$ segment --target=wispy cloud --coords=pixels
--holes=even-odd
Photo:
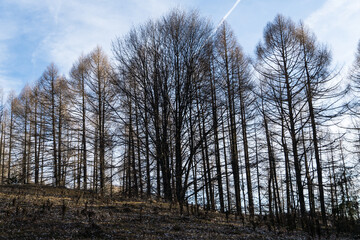
[[[8,45],[8,41],[9,41],[18,35],[19,29],[18,30],[18,25],[15,20],[9,19],[10,13],[4,11],[0,16],[0,26],[7,26],[5,27],[1,27],[0,36],[0,72],[4,73],[5,71],[5,67],[4,66],[11,56]]]
[[[238,4],[240,0],[217,1],[167,0],[123,0],[119,1],[109,0],[40,0],[0,0],[0,72],[4,79],[20,82],[33,81],[37,79],[48,64],[52,61],[59,66],[61,72],[66,74],[80,54],[89,52],[99,44],[111,57],[111,41],[126,34],[132,26],[137,26],[150,18],[158,18],[174,7],[187,8],[198,8],[204,16],[209,17],[216,23],[224,16],[234,3]],[[317,35],[321,42],[328,43],[333,50],[335,59],[339,65],[352,62],[357,42],[360,37],[360,29],[357,25],[360,21],[360,0],[328,0],[325,4],[305,21]],[[279,0],[270,3],[265,0],[260,1],[242,1],[228,19],[234,29],[238,33],[240,44],[250,38],[251,44],[245,44],[246,51],[253,52],[253,46],[261,36],[261,31],[267,21],[271,20],[272,15],[279,11],[294,9],[294,5],[303,5],[314,0],[305,0],[295,4],[290,1],[286,4]],[[258,11],[260,9],[267,9],[254,19],[254,10]],[[3,85],[11,85],[3,80]],[[294,11],[288,13],[293,17]],[[279,9],[278,6],[287,6]],[[305,12],[304,8],[299,12]]]
[[[39,15],[38,29],[32,29],[32,34],[40,34],[36,31],[41,31],[45,33],[41,38],[32,54],[31,59],[32,64],[35,65],[41,62],[54,62],[59,66],[61,71],[65,73],[69,70],[72,64],[81,53],[86,53],[90,51],[98,45],[101,45],[108,54],[111,55],[111,42],[118,36],[124,35],[133,26],[145,20],[143,16],[154,17],[159,17],[176,4],[163,0],[155,0],[145,1],[141,0],[129,1],[115,1],[105,0],[100,2],[95,0],[85,1],[75,1],[49,0],[45,1],[29,0],[18,0],[17,7],[25,11]]]
[[[320,42],[327,43],[333,52],[333,58],[339,66],[344,66],[344,73],[353,62],[357,44],[360,38],[360,30],[359,26],[360,20],[360,0],[327,0],[323,6],[312,14],[305,21],[316,34]]]
[[[17,89],[21,89],[24,85],[24,83],[20,80],[16,78],[9,77],[8,74],[4,73],[0,71],[0,101],[2,97],[5,102],[7,98],[9,93],[14,90]]]

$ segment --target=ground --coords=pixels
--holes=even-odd
[[[225,214],[205,211],[201,209],[196,214],[194,208],[185,206],[183,214],[180,214],[177,206],[160,201],[150,200],[135,200],[123,199],[119,196],[111,198],[109,197],[101,198],[96,194],[90,192],[63,188],[55,188],[47,186],[23,185],[0,185],[0,239],[213,239],[312,239],[307,233],[298,230],[289,232],[284,229],[275,229],[269,230],[265,224],[258,223],[252,224],[245,224],[231,215],[226,218]],[[336,239],[335,234],[329,234],[322,239]],[[356,236],[338,236],[338,239],[352,239]]]

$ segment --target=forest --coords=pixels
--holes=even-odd
[[[272,226],[285,226],[289,229],[302,229],[313,232],[329,228],[359,233],[360,219],[359,199],[360,127],[359,115],[360,67],[360,44],[354,51],[356,59],[348,73],[336,67],[327,44],[318,42],[315,34],[303,23],[278,15],[265,26],[262,39],[257,45],[254,59],[247,56],[240,47],[241,36],[235,37],[229,25],[225,22],[217,28],[208,20],[195,11],[173,10],[164,16],[135,27],[125,36],[113,39],[111,57],[99,46],[89,53],[81,55],[68,73],[60,73],[56,63],[51,63],[37,80],[26,85],[18,95],[13,92],[0,104],[0,181],[2,185],[43,185],[89,191],[104,197],[119,194],[128,198],[161,199],[166,202],[178,204],[181,215],[190,204],[197,211],[204,209],[232,215],[245,222],[255,223],[261,219],[268,219]]]

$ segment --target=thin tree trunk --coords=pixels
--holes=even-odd
[[[26,164],[27,158],[27,134],[28,136],[27,121],[28,121],[27,118],[28,118],[27,113],[28,115],[27,108],[27,103],[26,101],[25,107],[24,124],[24,144],[22,160],[22,174],[21,179],[24,184],[26,183],[27,177],[27,168]]]
[[[10,182],[11,174],[11,163],[12,157],[11,159],[12,151],[12,147],[13,127],[13,102],[11,102],[11,106],[10,121],[10,127],[9,132],[10,130],[9,137],[9,144],[8,161],[8,175],[7,177]]]
[[[87,155],[86,136],[86,115],[85,96],[85,80],[83,76],[82,79],[81,83],[82,105],[82,148],[83,168],[83,185],[85,191],[87,188]]]
[[[141,148],[140,144],[140,140],[139,123],[139,119],[138,121],[139,116],[138,109],[137,105],[135,105],[135,115],[136,133],[136,139],[137,151],[138,169],[139,182],[140,194],[141,198],[143,195],[143,189],[142,174],[141,159],[140,148]],[[136,92],[134,92],[136,102],[138,101],[137,99]]]
[[[206,208],[206,209],[210,209],[210,198],[208,182],[209,183],[207,172],[206,159],[206,158],[204,142],[201,142],[201,149],[203,168],[203,173],[204,181],[206,196],[206,206],[205,204],[203,205],[207,207]],[[202,137],[203,132],[200,120],[200,116],[199,105],[197,101],[198,119],[199,119],[198,123],[200,139],[203,137],[203,135]]]
[[[38,99],[35,100],[34,119],[34,149],[35,167],[35,177],[34,175],[35,184],[38,184],[39,182],[39,160],[38,149],[38,145],[39,139],[38,141],[39,136],[38,131],[38,110]],[[35,91],[37,91],[36,89]],[[37,96],[37,93],[36,94]]]
[[[315,158],[317,167],[317,172],[319,189],[320,199],[321,212],[323,223],[326,227],[327,223],[326,212],[324,195],[322,171],[322,165],[320,157],[318,142],[317,131],[317,125],[315,119],[315,114],[313,104],[313,92],[314,90],[311,84],[311,77],[310,75],[308,66],[306,50],[304,46],[303,47],[304,60],[304,64],[306,75],[306,94],[308,105],[311,123],[313,143],[314,147]],[[304,41],[301,41],[302,45],[304,45]]]
[[[261,193],[260,177],[259,168],[259,159],[258,144],[257,133],[256,128],[254,129],[255,133],[255,151],[256,163],[257,181],[258,198],[259,206],[259,215],[262,216],[262,210]]]
[[[149,154],[150,150],[149,143],[149,133],[148,112],[146,92],[145,95],[145,117],[144,123],[145,125],[145,145],[146,169],[146,176],[147,188],[146,193],[147,197],[150,197],[151,195],[151,188],[150,169],[150,159]]]
[[[220,153],[219,141],[218,132],[218,122],[217,109],[216,96],[216,92],[214,84],[215,84],[212,75],[210,80],[211,84],[211,88],[212,106],[212,112],[214,131],[214,135],[215,153],[216,169],[217,173],[216,173],[218,185],[218,189],[220,206],[220,212],[224,213],[224,196],[222,182],[222,174],[221,170]]]
[[[31,137],[32,127],[31,120],[29,120],[29,126],[28,141],[27,149],[26,162],[26,182],[29,183],[30,183],[31,177],[31,170],[30,166],[31,156]]]
[[[226,183],[227,201],[227,211],[230,212],[231,212],[232,208],[231,207],[231,201],[230,186],[229,182],[228,167],[227,159],[226,148],[225,134],[224,121],[222,123],[222,133],[223,145],[224,161],[225,171]]]
[[[292,94],[291,89],[286,62],[286,58],[283,54],[282,58],[284,59],[284,67],[285,79],[287,98],[287,102],[289,114],[290,134],[292,142],[292,146],[294,161],[296,180],[300,205],[301,216],[303,219],[306,215],[306,208],[304,198],[302,181],[301,170],[301,166],[299,157],[298,152],[297,143],[297,139],[295,126],[295,122],[293,110]]]
[[[51,88],[50,92],[51,96],[51,110],[52,128],[52,133],[53,149],[54,175],[54,185],[57,186],[59,185],[58,176],[58,171],[57,162],[58,164],[57,158],[57,154],[56,135],[56,128],[55,109],[55,88],[54,84],[55,80],[53,77],[51,80]]]
[[[62,93],[59,93],[59,104],[58,109],[59,107],[58,116],[58,156],[58,165],[57,163],[58,170],[57,168],[58,173],[57,174],[58,178],[57,183],[58,181],[58,186],[62,186],[63,181],[62,180],[62,176],[61,172],[63,162],[62,164],[62,107],[63,109],[62,102]]]
[[[5,123],[1,122],[1,118],[0,120],[1,128],[0,132],[1,136],[0,141],[0,155],[1,171],[1,184],[3,184],[4,180],[4,162],[3,151],[5,151],[5,148],[3,147],[5,144],[5,140],[3,143],[4,135],[4,124]]]
[[[206,174],[208,175],[208,183],[209,191],[210,197],[209,195],[210,200],[210,204],[211,210],[215,210],[215,204],[214,195],[212,187],[212,185],[211,170],[209,160],[209,152],[206,134],[205,123],[203,108],[201,108],[202,129],[203,133],[204,142],[205,150],[205,155],[206,169],[207,169],[205,173]],[[202,139],[201,137],[200,139]]]
[[[269,170],[268,189],[268,199],[269,197],[268,204],[270,219],[270,221],[273,221],[273,217],[272,200],[272,192],[271,185],[273,177],[273,169],[272,171],[273,163],[272,165],[273,159],[274,157],[271,143],[271,139],[269,130],[268,125],[267,118],[265,114],[263,103],[262,101],[262,109],[263,119],[265,131],[268,154],[269,164]]]
[[[247,129],[246,116],[245,103],[243,97],[242,89],[241,88],[239,92],[240,100],[240,108],[241,124],[242,130],[244,154],[245,164],[245,168],[247,184],[248,201],[249,207],[250,218],[252,219],[254,216],[254,205],[253,200],[252,183],[251,174],[250,163],[248,145]],[[240,81],[240,75],[239,77],[239,83]]]
[[[98,140],[99,142],[98,138],[99,132],[98,134],[98,130],[96,127],[95,131],[94,142],[94,157],[93,174],[93,191],[98,192]]]
[[[78,132],[77,140],[78,138],[77,151],[77,155],[76,164],[74,164],[76,167],[77,172],[76,176],[77,182],[77,189],[80,189],[81,187],[81,159],[83,152],[82,154],[82,149],[80,147],[80,142],[79,144],[80,137]]]

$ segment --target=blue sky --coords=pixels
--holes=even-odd
[[[47,65],[53,62],[60,68],[61,73],[66,75],[74,62],[80,54],[89,52],[97,45],[101,45],[111,58],[111,41],[127,33],[132,27],[147,21],[148,19],[160,17],[173,8],[178,7],[184,9],[197,9],[203,17],[209,18],[216,25],[234,4],[237,0],[119,0],[0,0],[0,87],[6,93],[13,89],[18,93],[26,83],[32,83],[39,78]],[[278,13],[290,17],[296,22],[302,19],[317,36],[318,41],[328,45],[333,52],[334,66],[344,67],[343,72],[352,64],[357,43],[360,38],[360,0],[241,0],[235,9],[227,19],[244,50],[248,55],[253,56],[256,44],[261,40],[264,27]]]

